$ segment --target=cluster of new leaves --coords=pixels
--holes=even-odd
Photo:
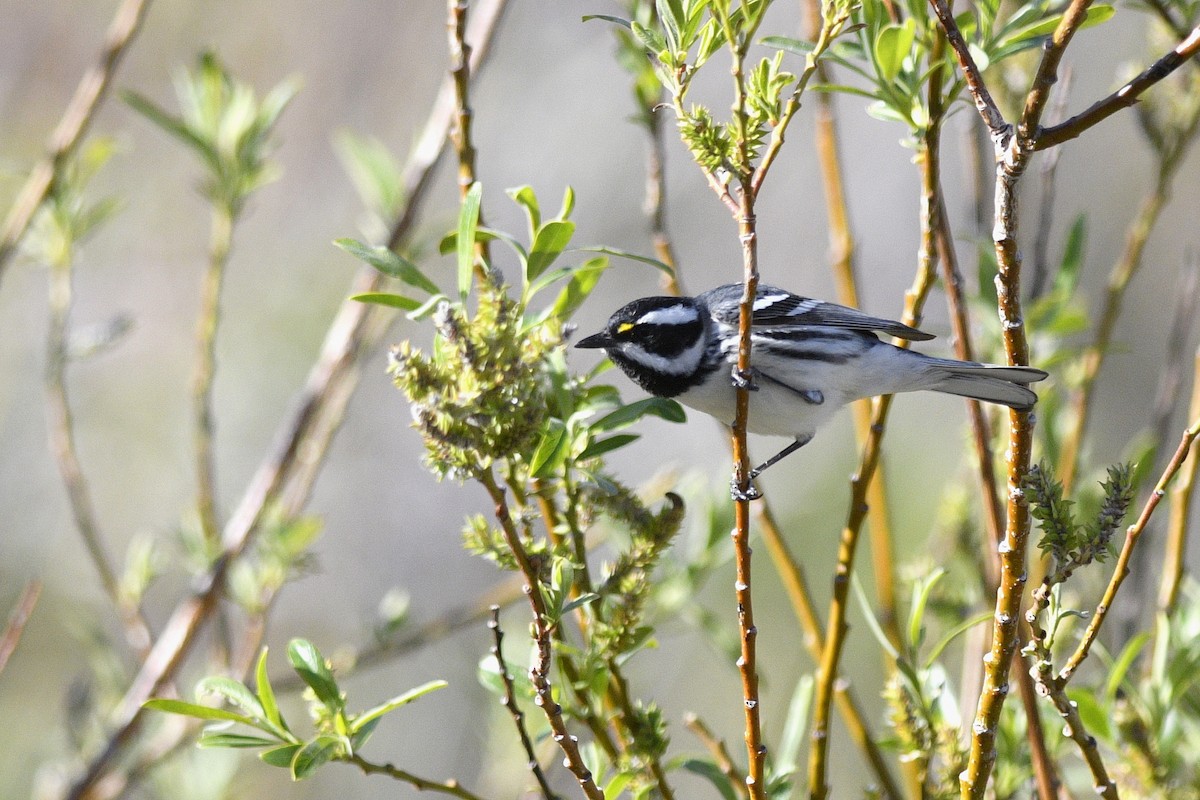
[[[196,152],[204,162],[209,173],[202,187],[205,195],[235,216],[252,191],[276,178],[276,169],[268,159],[271,143],[270,135],[279,117],[299,88],[295,81],[287,81],[274,88],[260,102],[251,86],[234,81],[213,52],[203,53],[194,72],[181,72],[176,79],[176,92],[181,111],[177,117],[140,94],[127,92],[124,99],[138,112]]]
[[[219,697],[229,708],[164,698],[153,699],[144,704],[148,708],[195,718],[209,723],[198,739],[201,747],[260,749],[259,757],[265,764],[288,769],[295,780],[307,778],[320,766],[330,761],[347,761],[355,759],[384,716],[431,692],[446,686],[445,681],[431,681],[365,711],[354,713],[347,710],[346,699],[328,663],[314,645],[304,639],[293,639],[287,647],[291,667],[307,687],[305,693],[314,730],[306,736],[298,735],[281,712],[267,673],[267,648],[263,649],[256,666],[254,689],[230,678],[215,676],[203,679],[196,688],[197,699],[209,696]],[[238,725],[254,730],[250,733],[231,729]]]
[[[1032,515],[1038,520],[1043,534],[1038,543],[1039,549],[1053,557],[1055,566],[1051,583],[1062,582],[1075,570],[1094,562],[1103,562],[1108,555],[1111,538],[1123,521],[1133,497],[1132,468],[1129,464],[1109,466],[1107,479],[1102,485],[1103,499],[1094,520],[1082,525],[1077,522],[1072,511],[1073,501],[1064,498],[1062,483],[1055,480],[1052,466],[1044,462],[1031,467],[1023,488],[1029,501]]]

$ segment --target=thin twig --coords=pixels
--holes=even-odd
[[[821,800],[828,796],[830,788],[827,781],[830,728],[830,709],[836,686],[839,682],[838,666],[848,630],[847,620],[850,581],[854,559],[861,530],[867,515],[867,488],[878,465],[892,396],[884,396],[873,399],[870,435],[863,447],[858,468],[850,480],[851,497],[848,517],[840,538],[826,637],[820,660],[813,707],[812,742],[809,757],[808,774],[810,799]],[[924,304],[935,278],[931,250],[922,257],[912,287],[906,292],[903,318],[904,324],[919,326]]]
[[[1045,149],[1077,137],[1090,128],[1117,112],[1135,104],[1142,93],[1172,73],[1200,51],[1200,27],[1196,27],[1176,47],[1118,90],[1098,101],[1086,110],[1061,123],[1041,130],[1037,137],[1036,149]]]
[[[502,650],[503,634],[500,624],[500,605],[492,605],[490,609],[490,619],[487,627],[492,631],[494,644],[492,650],[505,691],[502,702],[511,715],[527,757],[527,764],[542,792],[543,797],[547,800],[556,800],[556,796],[550,786],[534,750],[533,744],[524,721],[524,713],[516,702],[512,675],[508,671]]]
[[[1181,469],[1195,439],[1200,433],[1200,418],[1183,432],[1181,441],[1174,455],[1161,475],[1136,522],[1127,528],[1126,537],[1108,585],[1101,600],[1098,604],[1076,649],[1057,677],[1065,684],[1086,658],[1125,578],[1129,573],[1129,562],[1134,549],[1151,516],[1165,494],[1167,487],[1177,472]]]
[[[76,528],[100,577],[102,588],[120,617],[125,638],[135,654],[140,658],[145,656],[151,641],[150,629],[136,604],[122,594],[117,570],[113,563],[99,525],[87,479],[78,455],[73,415],[66,383],[66,372],[69,359],[69,320],[73,297],[73,268],[70,261],[49,265],[49,304],[50,316],[47,333],[44,390],[51,447],[67,496]]]
[[[717,767],[726,778],[731,789],[744,800],[749,800],[749,792],[744,775],[731,758],[724,741],[716,737],[708,726],[696,714],[688,713],[684,719],[684,726],[697,737],[709,752]]]
[[[1197,474],[1197,456],[1190,452],[1180,471],[1179,478],[1172,490],[1169,520],[1167,528],[1164,560],[1158,600],[1158,612],[1168,617],[1175,609],[1184,574],[1186,550],[1194,488]],[[1200,418],[1200,350],[1196,354],[1189,417],[1193,419]]]
[[[42,584],[40,580],[35,579],[27,582],[12,611],[3,630],[0,634],[0,674],[4,671],[10,658],[18,645],[26,625],[33,611],[42,590]]]
[[[304,505],[357,380],[359,362],[372,343],[369,333],[379,319],[367,304],[346,300],[334,320],[294,412],[281,429],[276,445],[263,461],[223,531],[223,551],[196,591],[177,606],[113,716],[113,728],[107,741],[66,794],[72,800],[94,797],[92,790],[118,756],[133,741],[142,717],[142,704],[173,676],[192,646],[202,623],[209,617],[225,587],[231,563],[239,557],[253,538],[267,509],[277,504],[294,508]],[[398,247],[410,233],[431,181],[432,173],[443,152],[454,104],[452,87],[445,84],[423,132],[408,161],[404,177],[408,201],[389,235],[389,247]],[[473,24],[478,32],[473,57],[477,65],[483,57],[507,0],[493,0],[477,8]],[[364,266],[356,277],[355,289],[367,291],[380,285],[377,271]]]
[[[493,501],[495,515],[508,547],[525,579],[525,591],[531,607],[536,657],[528,672],[536,694],[535,703],[544,712],[552,732],[552,737],[564,753],[564,764],[574,775],[589,800],[603,800],[604,796],[583,760],[576,737],[568,732],[561,705],[555,700],[550,677],[552,662],[552,633],[542,588],[542,580],[537,567],[531,562],[508,508],[504,490],[497,483],[490,467],[480,471],[476,477]]]
[[[96,62],[83,76],[63,116],[48,141],[46,155],[34,167],[0,228],[0,280],[6,266],[36,214],[45,202],[59,174],[83,138],[104,98],[121,59],[141,28],[150,0],[123,0],[107,29],[104,46]]]
[[[473,112],[470,105],[469,92],[471,80],[471,47],[467,40],[468,0],[448,0],[449,13],[447,23],[451,64],[450,71],[455,97],[455,111],[450,131],[450,136],[457,155],[460,198],[465,198],[472,185],[476,182],[476,150],[472,134]],[[480,238],[474,244],[477,261],[476,266],[476,277],[482,281],[486,278],[486,265],[490,263],[490,245],[486,239]],[[482,209],[477,220],[480,227],[485,224]]]
[[[1011,132],[1011,127],[1004,118],[982,78],[982,75],[955,21],[953,13],[947,0],[930,0],[931,5],[941,24],[947,40],[954,51],[977,109],[997,149],[1004,147]]]
[[[214,448],[215,420],[213,408],[213,392],[216,364],[216,337],[220,321],[220,301],[225,272],[230,256],[235,218],[234,208],[215,199],[212,211],[208,265],[203,278],[200,309],[197,322],[196,351],[192,382],[192,395],[194,414],[193,428],[197,489],[197,509],[200,526],[205,542],[211,547],[216,546],[220,533],[216,494],[216,473]]]
[[[1034,150],[1039,148],[1044,132],[1040,127],[1040,122],[1048,102],[1051,91],[1058,80],[1058,68],[1066,48],[1086,18],[1087,11],[1094,0],[1071,0],[1056,28],[1042,50],[1042,56],[1028,92],[1017,129],[1017,134],[1020,139],[1019,146],[1021,150]],[[1050,146],[1055,142],[1047,142],[1044,147]]]
[[[379,764],[367,761],[356,753],[339,760],[355,765],[365,774],[370,775],[381,774],[409,784],[418,790],[444,794],[460,798],[464,800],[484,800],[481,796],[466,789],[453,779],[441,782],[422,778],[412,773],[394,766],[390,763]]]

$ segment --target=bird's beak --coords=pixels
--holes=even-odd
[[[587,349],[600,349],[607,348],[614,345],[614,341],[606,331],[601,332],[587,337],[574,344],[576,348]]]

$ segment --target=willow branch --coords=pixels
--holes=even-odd
[[[1193,495],[1197,472],[1197,456],[1190,451],[1180,470],[1180,476],[1172,490],[1169,521],[1167,528],[1165,556],[1158,600],[1158,611],[1169,616],[1175,609],[1184,573],[1186,549]],[[1188,417],[1194,419],[1200,418],[1200,350],[1195,359],[1192,395]]]
[[[490,609],[491,616],[487,627],[492,631],[494,643],[492,649],[492,654],[496,660],[505,691],[502,702],[511,715],[527,758],[527,765],[541,789],[543,797],[547,800],[555,800],[556,796],[550,786],[534,750],[533,744],[524,721],[524,713],[519,707],[516,702],[512,676],[509,672],[502,652],[503,634],[500,624],[500,605],[493,605]]]
[[[1115,599],[1117,593],[1129,572],[1129,562],[1135,547],[1151,516],[1166,493],[1166,489],[1187,458],[1194,440],[1200,433],[1200,418],[1183,432],[1181,441],[1174,455],[1163,472],[1146,502],[1137,521],[1128,527],[1123,545],[1108,585],[1101,600],[1090,618],[1089,623],[1076,649],[1059,674],[1059,680],[1066,683],[1086,658]]]
[[[0,673],[2,673],[20,641],[26,625],[36,605],[42,589],[42,583],[38,580],[30,580],[25,586],[8,618],[4,628],[0,635]]]
[[[61,171],[82,140],[103,100],[123,56],[140,30],[149,4],[149,0],[123,0],[108,28],[103,48],[96,61],[82,77],[58,125],[49,138],[46,155],[34,167],[0,228],[0,280],[8,262],[26,233],[32,220],[47,199]]]
[[[209,259],[203,280],[196,336],[196,353],[193,371],[192,388],[194,413],[193,432],[195,447],[198,516],[205,541],[211,546],[217,543],[220,529],[216,501],[216,477],[215,472],[213,390],[216,364],[216,336],[220,321],[220,301],[225,272],[230,256],[235,213],[231,206],[214,201],[210,235]]]
[[[851,498],[847,521],[840,538],[826,638],[820,659],[814,701],[812,737],[808,768],[809,792],[812,800],[822,800],[829,795],[828,775],[831,705],[838,678],[840,657],[848,630],[847,618],[851,572],[862,526],[867,516],[867,488],[878,465],[892,396],[883,396],[873,400],[870,434],[863,448],[858,468],[850,480]],[[921,257],[913,285],[906,293],[903,322],[912,326],[919,326],[924,303],[935,279],[931,250]]]
[[[495,515],[508,547],[525,579],[525,590],[533,616],[532,627],[536,652],[535,661],[528,672],[536,694],[535,703],[544,713],[552,731],[552,737],[564,753],[564,764],[574,775],[589,800],[603,800],[604,796],[583,760],[576,738],[568,732],[560,703],[555,702],[550,677],[552,661],[552,631],[547,616],[547,608],[541,586],[542,582],[538,570],[530,560],[515,524],[509,512],[504,490],[496,482],[489,467],[480,471],[477,478],[493,501]]]
[[[195,591],[177,606],[113,715],[113,728],[105,745],[67,792],[70,799],[90,798],[93,787],[134,739],[142,717],[142,704],[175,674],[224,590],[230,566],[251,542],[268,508],[277,505],[295,508],[304,504],[356,383],[361,356],[370,349],[369,334],[379,318],[369,305],[346,300],[329,329],[320,356],[310,372],[295,409],[283,425],[276,443],[259,467],[224,529],[221,554]],[[431,180],[432,172],[443,151],[454,105],[452,86],[444,85],[424,130],[406,165],[404,180],[408,200],[388,239],[390,247],[398,247],[410,233]],[[473,56],[477,63],[483,57],[506,0],[493,0],[476,11],[477,44]],[[379,272],[364,266],[355,281],[356,293],[380,286]]]
[[[409,784],[420,791],[428,791],[452,796],[466,800],[482,800],[482,797],[466,789],[453,779],[442,782],[426,779],[388,763],[380,764],[368,761],[357,754],[352,754],[340,760],[358,767],[365,775],[384,775]]]
[[[1084,20],[1093,0],[1071,0],[1058,25],[1042,50],[1042,56],[1028,93],[1017,129],[1017,133],[1021,140],[1021,150],[1038,150],[1043,133],[1040,129],[1040,121],[1050,96],[1050,92],[1058,80],[1058,68],[1066,48]],[[1054,142],[1049,142],[1044,146],[1051,146]]]
[[[447,23],[451,64],[450,73],[455,95],[455,110],[450,131],[451,140],[455,148],[458,164],[458,182],[460,198],[465,198],[470,188],[476,181],[476,150],[472,133],[473,112],[470,105],[471,57],[471,45],[467,42],[468,0],[448,0],[449,13]],[[478,239],[474,245],[477,260],[476,277],[480,280],[486,279],[486,264],[490,263],[490,245],[486,239]],[[481,209],[477,220],[480,227],[485,224]]]
[[[1172,73],[1200,51],[1200,25],[1191,31],[1177,46],[1115,92],[1100,100],[1084,111],[1059,124],[1042,129],[1037,136],[1035,149],[1045,149],[1074,138],[1120,110],[1133,106],[1145,91]]]
[[[947,0],[930,0],[930,4],[941,24],[947,40],[955,54],[977,109],[996,147],[1005,147],[1011,132],[1011,127],[1004,118],[982,78],[982,74],[975,61],[955,21],[953,13]]]

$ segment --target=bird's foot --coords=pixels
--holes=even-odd
[[[753,370],[747,371],[739,370],[736,365],[731,370],[731,381],[735,389],[744,389],[750,391],[758,391],[758,386],[754,380]]]
[[[730,480],[730,494],[734,502],[747,502],[761,498],[763,494],[754,486],[752,482],[748,481],[745,490],[741,489],[736,478]],[[753,480],[753,474],[750,479]]]

